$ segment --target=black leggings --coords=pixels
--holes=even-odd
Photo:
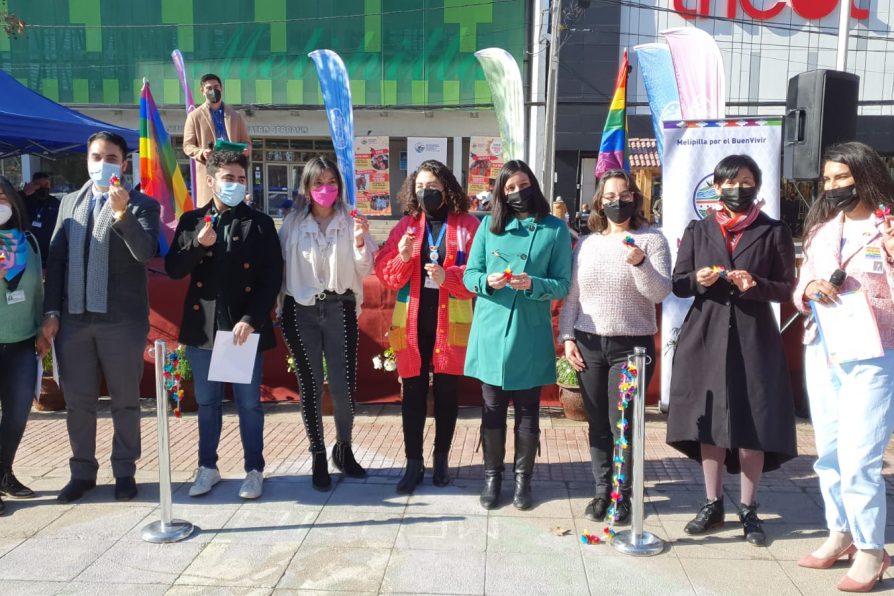
[[[429,383],[429,375],[437,328],[437,301],[434,302],[434,308],[424,308],[428,305],[424,300],[419,312],[418,325],[418,344],[421,360],[420,376],[403,378],[402,420],[405,444],[405,452],[407,459],[423,459],[423,442]],[[435,428],[434,453],[445,454],[449,452],[454,434],[458,413],[458,388],[460,376],[436,373],[433,377]]]
[[[513,402],[515,417],[515,425],[514,430],[529,433],[539,433],[540,386],[521,390],[505,390],[500,387],[482,383],[482,392],[484,404],[482,414],[482,423],[485,429],[501,429],[506,427],[509,400]]]

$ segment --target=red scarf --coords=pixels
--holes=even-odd
[[[753,223],[761,212],[760,204],[753,204],[746,212],[733,215],[728,214],[725,209],[720,209],[715,211],[715,218],[720,228],[722,234],[726,242],[727,248],[731,256],[742,236],[742,232],[752,223]]]

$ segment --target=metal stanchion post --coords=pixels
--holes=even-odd
[[[632,482],[633,486],[632,503],[632,518],[631,529],[617,533],[612,542],[615,549],[623,553],[638,556],[650,556],[658,554],[663,551],[664,545],[663,541],[652,533],[643,530],[644,514],[644,455],[645,423],[646,367],[646,348],[636,347],[632,358],[637,371],[637,389],[633,404],[633,459]]]
[[[168,413],[168,400],[164,380],[164,369],[166,357],[166,343],[161,340],[156,340],[154,347],[156,392],[157,401],[158,445],[159,477],[159,485],[161,520],[148,524],[142,529],[141,536],[143,540],[154,543],[168,543],[180,541],[190,536],[195,527],[187,521],[172,518],[172,499],[169,442]]]

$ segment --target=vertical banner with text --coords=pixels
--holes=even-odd
[[[390,186],[390,171],[389,136],[378,136],[374,137],[355,137],[355,173],[353,183],[356,189],[357,203],[356,207],[366,215],[391,215]]]
[[[447,138],[407,137],[407,144],[408,150],[407,175],[409,176],[416,170],[421,163],[427,160],[436,160],[447,166]]]
[[[713,210],[719,205],[717,196],[712,186],[714,168],[719,161],[732,154],[746,154],[755,160],[762,172],[763,183],[758,196],[765,201],[763,212],[776,219],[780,217],[781,143],[782,120],[773,118],[761,119],[738,118],[717,120],[667,121],[663,123],[664,141],[662,230],[669,244],[672,262],[676,261],[678,246],[686,227],[691,220],[712,216]],[[670,296],[662,303],[662,329],[661,406],[666,409],[668,404],[673,358],[677,335],[693,300]]]
[[[501,137],[494,137],[472,136],[470,140],[469,165],[467,193],[473,199],[482,193],[492,193],[494,182],[504,163],[502,152],[502,144]]]

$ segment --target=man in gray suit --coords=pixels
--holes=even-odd
[[[135,465],[141,450],[139,391],[148,332],[148,283],[146,263],[157,253],[160,203],[141,193],[120,187],[121,174],[127,170],[127,143],[120,135],[101,131],[88,139],[87,167],[91,178],[81,189],[63,198],[48,255],[42,335],[48,339],[56,338],[67,411],[67,426],[72,452],[70,461],[71,479],[58,495],[58,501],[73,502],[95,486],[98,466],[95,455],[97,406],[102,373],[110,394],[114,432],[111,458],[117,500],[130,500],[136,496]]]

